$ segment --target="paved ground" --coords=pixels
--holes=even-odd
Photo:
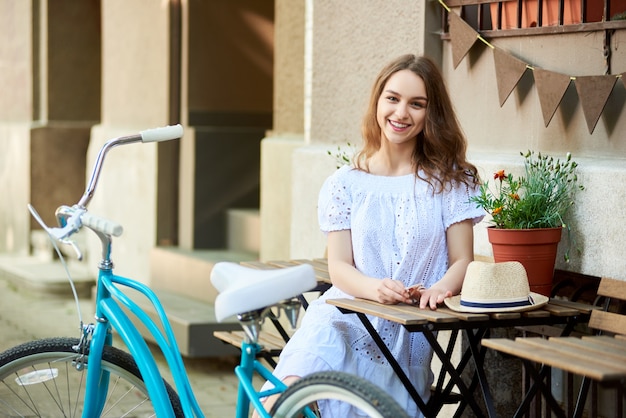
[[[0,278],[0,351],[30,340],[54,336],[78,336],[79,321],[75,302],[71,297],[54,295],[46,291],[46,287],[26,286],[22,285],[14,279]],[[233,371],[238,359],[234,357],[214,359],[184,360],[196,396],[204,412],[207,417],[234,417],[235,413],[237,384]],[[84,297],[80,303],[84,322],[90,322],[93,317],[93,308],[88,297]],[[166,379],[169,375],[164,359],[159,355],[155,355]]]

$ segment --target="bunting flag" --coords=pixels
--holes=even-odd
[[[538,68],[534,68],[533,73],[541,107],[544,121],[546,127],[548,126],[566,91],[570,84],[571,78],[570,76]]]
[[[527,68],[527,64],[522,61],[503,51],[498,48],[494,48],[494,57],[498,92],[501,108],[512,91],[516,86]]]
[[[613,88],[617,81],[615,76],[610,75],[608,76],[586,76],[576,77],[575,82],[576,89],[580,98],[582,107],[590,134],[592,134],[604,108]]]
[[[461,17],[454,13],[449,13],[449,28],[452,47],[453,61],[454,67],[455,69],[478,39],[478,33],[461,18]]]
[[[501,108],[519,82],[527,68],[533,71],[545,126],[549,125],[573,78],[590,134],[592,134],[619,77],[626,87],[626,72],[619,75],[587,76],[574,77],[536,68],[495,47],[488,42],[458,15],[451,10],[442,0],[438,0],[448,13],[449,19],[449,29],[454,69],[458,66],[478,39],[493,50],[498,94]]]

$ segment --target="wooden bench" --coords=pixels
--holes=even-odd
[[[532,400],[538,392],[542,394],[549,408],[559,416],[565,416],[565,412],[553,397],[549,382],[550,368],[555,367],[573,375],[578,375],[583,377],[576,404],[570,415],[572,405],[567,405],[568,415],[576,417],[582,416],[590,384],[593,381],[608,387],[614,387],[617,391],[615,416],[622,416],[623,401],[626,385],[626,316],[623,312],[622,301],[626,301],[626,282],[608,278],[602,278],[597,291],[598,296],[605,298],[603,309],[595,309],[590,313],[589,328],[595,330],[595,334],[581,337],[519,337],[514,340],[501,338],[483,339],[483,346],[523,359],[526,373],[533,379],[533,385],[529,388],[515,416],[526,413]],[[537,363],[543,365],[538,371],[536,367]]]

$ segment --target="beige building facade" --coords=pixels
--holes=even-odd
[[[335,168],[335,161],[326,154],[336,150],[337,144],[359,143],[360,118],[363,113],[372,81],[382,64],[396,55],[407,52],[429,55],[439,60],[459,117],[468,139],[470,157],[487,180],[498,169],[519,170],[522,162],[519,153],[530,149],[562,157],[570,151],[580,166],[580,173],[586,188],[577,201],[572,228],[580,254],[574,254],[568,264],[559,256],[558,268],[599,276],[606,275],[626,279],[619,262],[625,254],[619,241],[626,231],[622,201],[626,191],[621,185],[626,178],[626,120],[624,116],[624,83],[618,79],[593,133],[589,133],[580,100],[572,82],[549,125],[545,126],[537,93],[530,71],[526,72],[503,106],[499,103],[493,53],[489,47],[477,42],[458,66],[454,68],[450,41],[441,37],[441,4],[433,1],[361,1],[358,6],[342,8],[342,1],[315,1],[305,3],[304,70],[304,125],[300,136],[281,131],[279,125],[263,142],[263,179],[273,180],[262,182],[262,241],[261,254],[263,259],[312,257],[324,255],[325,241],[317,228],[316,207],[317,193],[323,181]],[[626,54],[618,47],[626,35],[624,28],[612,32],[608,47],[611,52],[608,59],[604,56],[605,32],[600,31],[490,38],[491,44],[534,66],[573,76],[604,75],[609,61],[614,75],[626,70]],[[484,223],[475,228],[476,254],[491,255]],[[280,187],[279,178],[291,165],[291,184]],[[281,15],[277,15],[277,40],[289,35],[281,31]],[[291,223],[280,223],[287,217],[279,211],[291,206]],[[285,114],[280,101],[275,101],[275,115]],[[277,90],[289,85],[277,83]],[[291,161],[285,161],[284,156],[290,153]],[[303,146],[295,146],[299,138]]]
[[[108,154],[91,211],[125,225],[125,234],[114,242],[114,258],[120,274],[209,303],[216,296],[207,279],[213,262],[224,260],[323,258],[326,244],[317,222],[317,196],[323,181],[337,168],[334,153],[360,146],[360,124],[375,76],[385,62],[403,53],[427,54],[440,65],[469,144],[469,156],[487,180],[497,169],[518,170],[523,166],[519,153],[531,149],[559,157],[570,152],[578,163],[585,190],[579,196],[571,226],[577,250],[567,264],[559,257],[558,269],[626,280],[622,261],[626,253],[621,241],[626,232],[626,89],[623,78],[617,81],[592,133],[588,129],[581,101],[571,84],[549,125],[545,126],[532,73],[527,70],[502,106],[499,102],[493,50],[478,41],[455,68],[450,37],[442,32],[442,2],[427,0],[53,0],[0,0],[0,232],[0,254],[31,258],[39,228],[25,208],[31,202],[49,225],[54,223],[54,208],[79,201],[99,149],[108,139],[167,124],[182,123],[186,134],[177,142],[116,147]],[[533,66],[574,77],[626,73],[626,28],[621,22],[610,27],[536,35],[528,29],[515,36],[493,36],[488,43]],[[88,270],[95,274],[99,251],[95,237],[84,237]],[[475,253],[491,256],[484,224],[475,227]]]
[[[360,123],[373,79],[384,62],[405,52],[430,55],[440,64],[468,139],[471,158],[487,179],[496,169],[520,166],[519,152],[531,149],[560,156],[570,151],[579,163],[586,190],[579,196],[573,228],[582,254],[557,267],[589,274],[623,277],[618,261],[624,253],[618,241],[625,231],[623,204],[626,149],[623,82],[617,82],[593,133],[589,133],[580,101],[572,84],[546,128],[530,70],[524,75],[502,107],[498,100],[493,52],[479,41],[454,68],[449,37],[442,36],[442,3],[431,1],[379,1],[299,0],[214,2],[206,1],[25,1],[2,0],[2,94],[0,118],[2,149],[0,177],[4,194],[0,224],[0,251],[27,255],[30,251],[31,230],[37,229],[24,208],[31,201],[50,224],[55,206],[77,201],[98,149],[107,139],[144,129],[179,122],[185,126],[185,136],[176,143],[128,147],[110,152],[92,209],[127,226],[116,248],[119,267],[132,276],[151,277],[150,253],[157,247],[173,247],[188,251],[228,248],[227,210],[234,208],[254,213],[256,243],[242,252],[265,260],[324,256],[325,242],[317,227],[316,202],[320,184],[337,167],[330,153],[360,145]],[[619,47],[626,33],[618,28],[610,33],[608,61],[604,56],[605,30],[490,38],[489,43],[532,65],[573,76],[603,75],[609,62],[614,74],[626,69],[626,57]],[[476,228],[476,253],[490,254],[483,225]]]
[[[592,134],[588,129],[577,92],[571,84],[549,125],[545,126],[531,71],[526,72],[502,107],[498,100],[493,51],[478,41],[454,68],[450,40],[442,34],[442,3],[406,0],[344,2],[340,0],[214,1],[96,0],[84,1],[2,0],[0,4],[2,24],[0,81],[4,92],[0,100],[0,181],[4,195],[0,225],[0,251],[23,255],[31,253],[31,231],[39,229],[24,208],[31,201],[50,224],[55,206],[77,202],[98,149],[107,139],[144,129],[179,122],[185,126],[185,137],[172,143],[115,149],[106,160],[99,191],[90,209],[125,225],[126,231],[115,247],[120,270],[148,282],[156,274],[154,249],[172,248],[192,255],[218,249],[217,255],[229,253],[229,210],[241,210],[251,227],[252,243],[224,256],[234,258],[286,259],[324,256],[325,240],[317,228],[316,197],[323,180],[337,167],[330,153],[360,145],[360,122],[374,77],[385,61],[405,52],[430,55],[440,64],[469,143],[470,156],[487,179],[496,169],[520,167],[519,152],[531,149],[560,156],[570,151],[579,164],[586,191],[580,194],[572,228],[580,254],[557,267],[592,275],[607,275],[626,279],[618,261],[625,255],[620,240],[626,231],[623,182],[626,178],[626,125],[623,82],[618,80]],[[604,75],[608,65],[614,74],[626,70],[626,55],[619,47],[626,33],[619,25],[609,35],[603,30],[490,38],[489,43],[534,66],[574,76]],[[490,255],[483,224],[476,227],[476,253]],[[89,257],[97,258],[96,242],[89,245]]]

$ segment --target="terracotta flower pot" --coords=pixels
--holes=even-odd
[[[554,269],[558,246],[561,239],[562,228],[513,229],[500,229],[492,227],[487,229],[489,241],[492,245],[494,262],[518,261],[525,267],[529,281],[530,290],[543,295],[550,296],[553,281]]]

